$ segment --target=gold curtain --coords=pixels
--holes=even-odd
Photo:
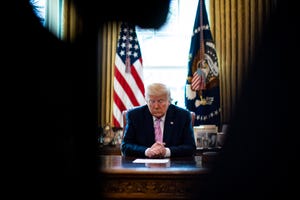
[[[249,70],[251,60],[253,59],[254,52],[254,48],[259,42],[264,25],[267,21],[272,11],[276,6],[276,0],[210,0],[210,22],[212,34],[215,40],[217,53],[219,61],[220,73],[220,85],[222,116],[222,123],[228,123],[232,113],[234,112],[234,107],[238,99],[243,86],[243,81],[247,78],[247,74]]]
[[[62,39],[68,42],[74,42],[77,36],[81,33],[82,27],[82,21],[79,17],[72,1],[73,0],[62,0],[62,7],[63,23],[62,34]]]
[[[108,123],[112,124],[113,92],[114,67],[116,51],[118,37],[121,23],[119,22],[109,22],[104,24],[100,33],[102,44],[100,51],[102,58],[100,62],[100,86],[101,84],[100,91],[100,102],[99,100],[100,105],[98,105],[99,109],[98,113],[99,113],[98,119],[99,119],[98,125],[103,126]]]

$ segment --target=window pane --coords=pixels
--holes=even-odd
[[[186,75],[186,69],[182,67],[171,67],[173,68],[163,67],[158,68],[156,67],[146,67],[148,68],[144,68],[144,81],[145,85],[147,85],[153,82],[161,82],[166,83],[169,87],[170,85],[171,95],[173,100],[171,101],[181,107],[185,107],[184,102],[184,91]]]
[[[42,24],[45,25],[44,22],[45,24],[45,6],[46,0],[30,0],[30,1],[33,6],[35,10],[35,14],[40,18]]]
[[[158,30],[144,29],[137,28],[137,33],[141,49],[144,69],[144,83],[147,85],[153,82],[162,82],[170,86],[173,103],[177,102],[177,105],[185,108],[184,101],[184,89],[186,81],[188,57],[190,45],[190,41],[195,18],[198,0],[172,0],[171,3],[168,19],[164,26]]]

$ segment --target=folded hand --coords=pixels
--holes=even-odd
[[[151,158],[161,158],[165,157],[166,152],[165,143],[157,142],[156,142],[149,148],[151,149],[147,152],[147,156]]]

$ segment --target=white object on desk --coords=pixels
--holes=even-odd
[[[140,158],[136,159],[132,162],[135,163],[166,163],[170,162],[170,159],[138,159]]]

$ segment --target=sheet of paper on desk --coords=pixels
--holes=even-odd
[[[171,160],[169,159],[136,159],[132,162],[135,163],[167,163]]]

